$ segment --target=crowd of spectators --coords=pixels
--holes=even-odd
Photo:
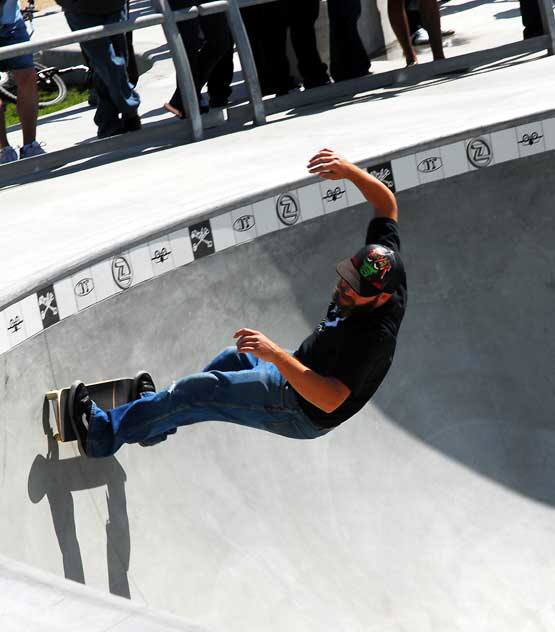
[[[251,46],[263,95],[284,95],[302,88],[306,90],[369,74],[370,61],[358,29],[362,0],[327,0],[329,23],[329,68],[323,61],[318,47],[315,27],[321,7],[321,0],[278,0],[270,3],[241,8],[241,12]],[[136,131],[142,127],[139,115],[140,96],[135,88],[138,75],[132,51],[132,33],[82,42],[82,51],[90,68],[96,109],[94,120],[99,138]],[[188,56],[202,112],[228,104],[233,78],[234,43],[225,14],[219,13],[177,23]],[[430,43],[434,60],[444,59],[443,39],[454,34],[453,30],[441,29],[438,0],[388,0],[388,17],[403,52],[406,66],[417,64],[416,46]],[[0,62],[0,71],[12,71],[18,88],[17,104],[24,139],[19,154],[8,143],[4,118],[4,104],[0,100],[0,164],[45,153],[35,137],[38,103],[36,77],[32,55],[24,55]],[[67,23],[72,30],[126,21],[129,13],[129,0],[55,0],[63,8]],[[0,47],[29,40],[17,0],[0,0]],[[525,38],[543,34],[543,29],[537,0],[520,0]],[[179,118],[187,116],[178,85],[164,107]],[[300,82],[293,77],[287,52],[288,32],[297,59]],[[171,10],[183,9],[199,4],[198,0],[168,0]],[[208,102],[203,101],[201,94],[206,85],[209,98]]]

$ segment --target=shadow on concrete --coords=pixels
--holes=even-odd
[[[490,4],[489,0],[471,0],[463,4],[457,5],[443,5],[440,12],[442,18],[445,16],[457,14],[465,11],[469,11],[486,4]]]
[[[149,62],[150,69],[156,62],[169,59],[171,58],[171,55],[168,44],[163,44],[155,48],[149,50],[143,53],[143,58]]]
[[[129,148],[119,150],[112,153],[107,153],[87,159],[81,162],[74,162],[70,164],[45,170],[40,172],[23,177],[15,176],[12,180],[6,179],[0,183],[0,191],[35,182],[43,181],[58,178],[73,173],[95,168],[102,165],[113,164],[135,157],[146,155],[183,144],[183,142],[173,140],[167,143],[161,142]]]
[[[145,15],[149,15],[156,12],[155,11],[150,0],[138,0],[136,1],[132,1],[130,5],[130,15],[131,19],[133,19]]]
[[[513,58],[475,69],[463,70],[443,75],[417,83],[413,83],[408,81],[388,86],[384,86],[366,94],[354,93],[340,96],[324,103],[312,105],[308,104],[290,108],[287,112],[287,118],[310,115],[328,111],[333,108],[345,107],[349,105],[389,99],[399,97],[406,93],[423,90],[431,86],[436,86],[464,80],[470,77],[493,72],[502,69],[529,63],[529,54],[526,53]]]
[[[500,12],[494,15],[495,19],[512,19],[520,16],[521,14],[520,10],[518,9],[511,9],[509,10]]]
[[[75,109],[67,110],[63,110],[48,116],[48,118],[39,118],[37,121],[37,126],[39,127],[47,124],[51,122],[56,121],[62,120],[67,121],[78,119],[80,114],[87,111],[92,109],[92,107],[86,103],[85,104]]]
[[[60,121],[66,122],[78,119],[80,114],[92,108],[87,103],[81,107],[74,109],[62,110],[56,113],[51,114],[46,117],[37,119],[37,128],[39,128],[53,122]],[[21,131],[21,124],[19,123],[9,127],[11,132]]]
[[[85,584],[85,571],[77,534],[73,496],[73,492],[105,487],[108,516],[106,527],[106,549],[109,587],[110,593],[130,599],[130,590],[127,576],[130,557],[130,536],[125,489],[126,473],[116,459],[89,460],[78,457],[60,460],[58,443],[54,437],[49,422],[49,406],[46,399],[43,408],[43,426],[48,442],[48,456],[37,455],[30,470],[28,480],[28,496],[32,503],[39,503],[46,497],[50,506],[53,524],[62,556],[64,577]]]

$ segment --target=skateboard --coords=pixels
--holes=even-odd
[[[135,378],[122,378],[86,384],[92,401],[101,409],[106,410],[114,408],[134,400],[138,398],[138,378],[144,372],[140,372]],[[64,388],[47,392],[46,397],[53,405],[57,429],[55,436],[56,440],[63,443],[77,440],[71,422],[68,409],[70,387]]]

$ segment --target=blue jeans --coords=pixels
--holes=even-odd
[[[0,25],[0,47],[29,42],[29,36],[23,20],[19,19],[16,23],[10,24]],[[17,70],[30,68],[34,67],[33,54],[27,54],[4,60],[0,60],[0,71]]]
[[[140,104],[140,97],[133,87],[129,80],[126,68],[127,58],[127,46],[124,33],[107,38],[102,38],[82,43],[82,47],[89,61],[93,74],[93,84],[98,96],[98,105],[94,120],[98,128],[98,136],[102,138],[109,136],[118,131],[122,126],[120,115],[124,118],[132,118],[137,116],[137,111]],[[66,19],[72,31],[112,23],[121,22],[127,20],[127,11],[125,8],[115,13],[100,16],[77,14],[66,12]]]
[[[313,439],[328,433],[330,428],[320,428],[304,414],[293,389],[272,363],[261,360],[250,354],[237,353],[236,347],[229,347],[217,356],[202,372],[188,376],[157,393],[147,393],[140,399],[111,410],[103,411],[93,404],[87,443],[87,455],[98,458],[113,455],[124,443],[139,443],[153,445],[166,439],[167,435],[175,433],[178,427],[205,421],[224,421],[259,429],[295,439]]]

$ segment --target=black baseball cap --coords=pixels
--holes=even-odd
[[[360,249],[354,256],[339,263],[336,268],[337,272],[351,287],[358,294],[365,297],[376,296],[383,292],[392,293],[399,287],[404,275],[404,267],[398,252],[380,244],[369,244]]]

